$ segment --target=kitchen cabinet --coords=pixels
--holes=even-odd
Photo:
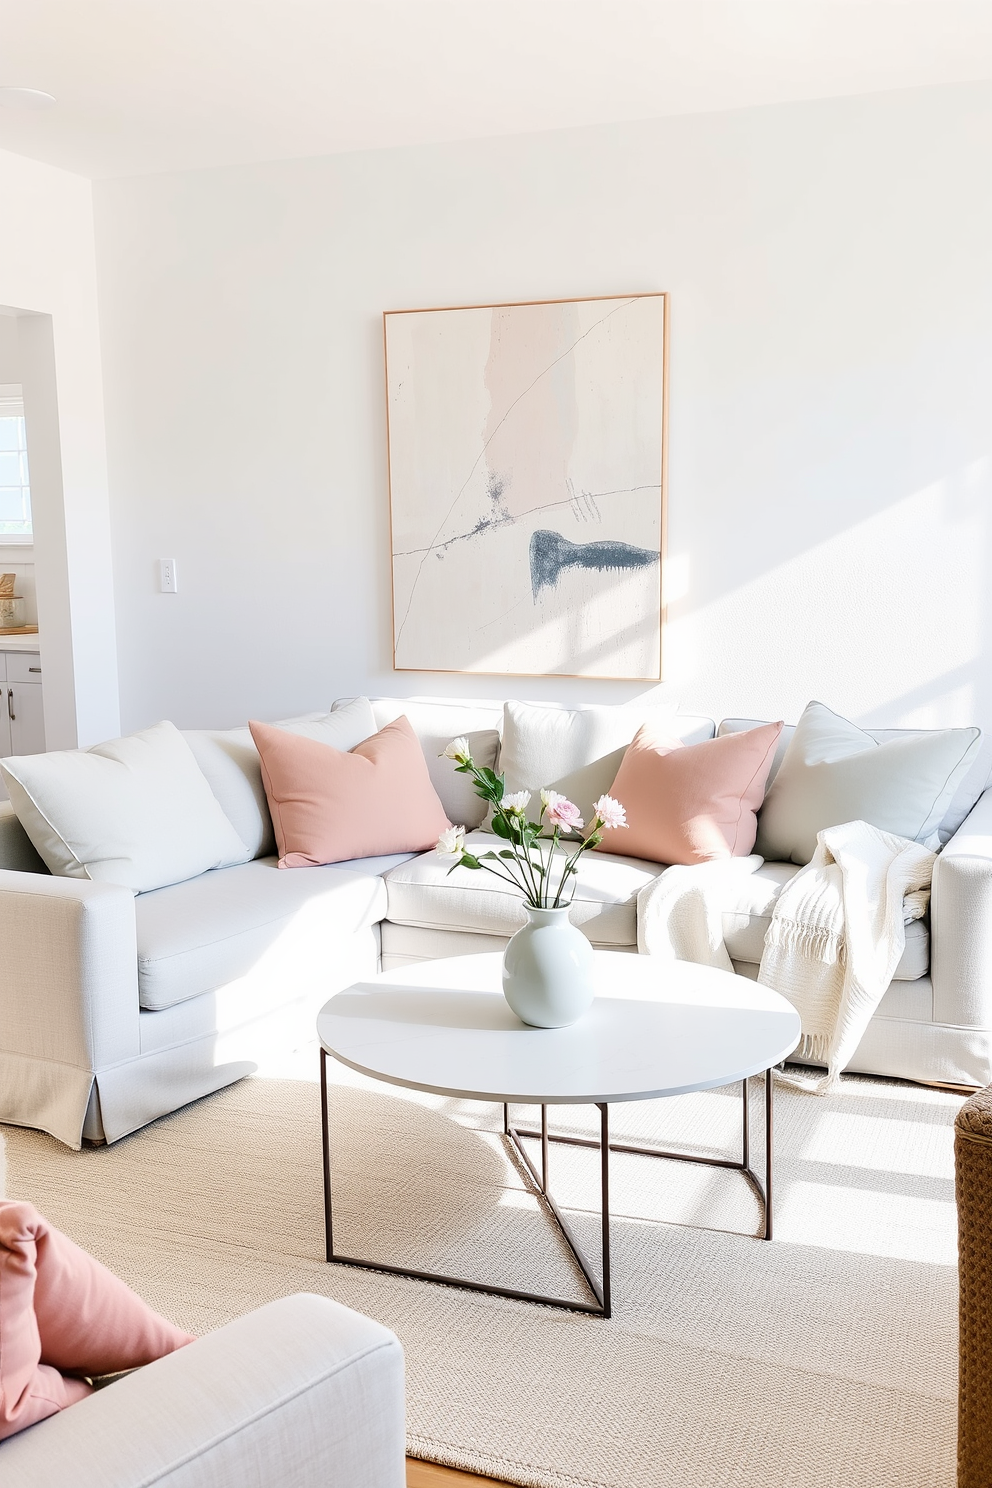
[[[45,741],[41,663],[38,652],[8,651],[0,650],[0,757],[43,752],[46,746]]]

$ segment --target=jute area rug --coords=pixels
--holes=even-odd
[[[8,1128],[8,1195],[26,1198],[180,1325],[201,1333],[286,1292],[321,1292],[378,1319],[398,1332],[407,1359],[409,1446],[412,1455],[540,1488],[953,1488],[955,1453],[956,1288],[951,1140],[957,1097],[897,1083],[850,1078],[840,1093],[823,1099],[780,1088],[776,1098],[778,1199],[774,1242],[757,1241],[758,1205],[739,1175],[638,1157],[613,1158],[614,1317],[609,1321],[334,1265],[322,1261],[319,1098],[313,1050],[293,1077],[254,1077],[107,1148],[73,1153],[43,1135]],[[340,1244],[352,1254],[581,1296],[572,1267],[499,1135],[501,1109],[395,1091],[334,1066],[332,1114]],[[708,1153],[731,1150],[739,1128],[737,1088],[613,1110],[616,1132]],[[552,1148],[553,1185],[591,1247],[595,1246],[599,1159],[592,1151]],[[564,1121],[579,1129],[591,1113],[566,1109]],[[758,1083],[753,1092],[755,1132],[761,1127]]]

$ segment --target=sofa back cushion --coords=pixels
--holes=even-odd
[[[941,845],[939,831],[959,785],[976,755],[981,735],[977,728],[901,732],[897,738],[880,742],[820,702],[808,703],[782,756],[759,817],[756,851],[769,861],[810,862],[819,830],[848,821],[863,820],[885,831],[937,848]]]
[[[505,775],[507,793],[527,790],[535,794],[544,787],[560,792],[580,808],[584,821],[591,819],[593,802],[611,789],[626,751],[640,728],[648,723],[683,743],[713,736],[713,721],[678,714],[673,704],[588,705],[571,708],[562,705],[509,701],[504,704],[502,737],[497,770]],[[621,851],[619,844],[611,850]]]
[[[978,748],[960,779],[937,829],[938,838],[941,846],[949,840],[963,823],[992,779],[992,737],[981,734]],[[941,731],[904,729],[865,729],[865,733],[878,744],[900,739],[910,739]],[[786,725],[782,731],[770,771],[766,791],[770,791],[788,746],[795,732],[796,725]],[[717,735],[752,729],[766,720],[747,718],[726,718],[719,723]]]
[[[431,781],[450,822],[472,830],[480,825],[485,815],[485,803],[475,794],[468,777],[457,773],[451,760],[443,757],[444,747],[459,735],[467,738],[475,760],[485,768],[496,767],[503,702],[421,697],[407,698],[377,697],[370,700],[377,730],[403,716],[407,717],[422,747]],[[332,704],[332,714],[349,704],[346,698]]]
[[[695,744],[714,736],[714,721],[688,713],[676,713],[672,704],[590,705],[573,709],[557,702],[502,702],[481,698],[371,698],[377,728],[406,714],[422,748],[433,785],[450,820],[472,833],[486,821],[486,807],[473,790],[467,775],[460,775],[442,752],[454,738],[466,738],[476,764],[507,773],[507,790],[535,789],[523,784],[510,784],[522,762],[529,769],[529,756],[534,756],[542,773],[536,789],[546,785],[569,794],[553,780],[552,771],[590,768],[590,789],[606,781],[589,799],[589,805],[610,786],[626,747],[647,719],[662,716],[671,721],[672,732],[685,744]],[[516,733],[509,745],[499,739],[509,707],[515,710]],[[332,706],[332,712],[346,706],[350,699],[342,698]],[[558,752],[554,758],[546,746],[558,739]],[[528,722],[535,726],[534,736],[528,737]],[[573,720],[580,714],[587,714],[573,728]]]
[[[269,856],[275,851],[275,838],[262,780],[260,760],[249,726],[225,730],[187,730],[184,735],[217,800],[248,849],[252,859]],[[327,743],[346,752],[376,732],[377,726],[369,699],[357,698],[329,713],[317,712],[281,722],[277,726],[292,733]]]
[[[138,893],[194,877],[206,871],[247,860],[248,850],[217,802],[187,743],[174,725],[165,720],[143,731],[85,749],[7,758],[0,764],[15,812],[36,850],[53,874],[120,885]]]

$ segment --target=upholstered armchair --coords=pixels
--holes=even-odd
[[[0,1443],[0,1480],[5,1488],[277,1488],[403,1488],[405,1477],[403,1356],[398,1340],[386,1328],[324,1297],[300,1294],[277,1300],[99,1390],[87,1398]]]

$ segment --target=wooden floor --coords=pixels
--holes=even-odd
[[[498,1481],[407,1458],[407,1488],[499,1488]]]

